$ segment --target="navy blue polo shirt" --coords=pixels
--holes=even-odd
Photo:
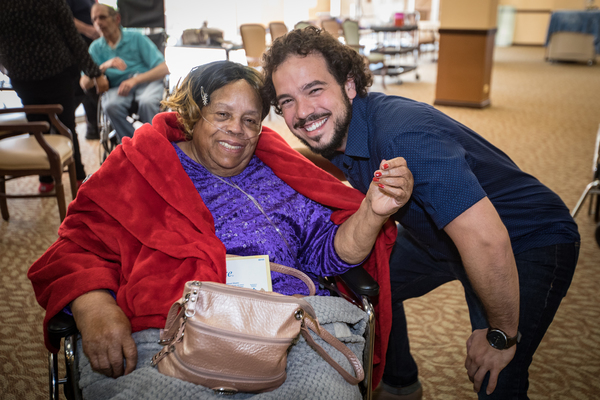
[[[498,212],[509,233],[515,254],[531,249],[555,244],[579,242],[578,230],[565,205],[557,195],[532,176],[521,171],[507,155],[470,129],[428,105],[404,98],[371,92],[367,97],[353,99],[352,113],[345,153],[337,154],[330,160],[344,172],[352,186],[365,194],[382,159],[405,158],[414,178],[414,187],[411,199],[393,218],[405,227],[435,258],[459,261],[460,257],[452,241],[443,230],[446,225],[487,195]]]

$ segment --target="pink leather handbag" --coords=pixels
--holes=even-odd
[[[286,380],[287,351],[301,332],[307,342],[351,384],[357,384],[365,378],[361,363],[356,355],[336,338],[320,327],[312,306],[302,298],[236,287],[213,282],[190,281],[186,283],[182,299],[174,303],[169,312],[165,328],[161,333],[161,342],[165,347],[154,356],[152,362],[161,373],[210,388],[221,393],[249,392],[256,393],[274,390]],[[356,377],[352,376],[331,358],[324,349],[313,340],[309,329],[316,333],[328,343],[346,356],[354,370]],[[298,270],[271,263],[271,270],[299,277],[307,284],[311,295],[315,293],[314,285],[308,276]]]

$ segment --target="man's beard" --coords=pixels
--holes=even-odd
[[[329,143],[325,143],[321,146],[317,147],[308,143],[304,138],[297,136],[300,141],[308,147],[315,153],[329,159],[335,155],[344,142],[348,131],[352,116],[352,105],[349,98],[343,89],[342,93],[344,100],[344,114],[342,115],[334,121],[334,134]],[[301,125],[303,126],[305,123],[321,118],[321,116],[311,118],[310,115]],[[322,138],[322,136],[315,139],[318,143]]]

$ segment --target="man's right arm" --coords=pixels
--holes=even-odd
[[[109,83],[105,75],[102,75],[96,78],[91,78],[86,75],[82,75],[80,79],[80,85],[84,90],[88,90],[92,88],[92,87],[96,87],[97,94],[101,94],[109,89]]]

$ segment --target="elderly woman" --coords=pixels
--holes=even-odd
[[[148,358],[158,349],[153,348],[138,357],[138,351],[157,339],[171,304],[180,297],[185,282],[191,280],[225,282],[225,254],[250,255],[268,254],[271,261],[301,269],[313,279],[340,274],[361,263],[381,283],[380,314],[385,316],[389,309],[388,259],[396,228],[390,223],[379,233],[386,220],[410,197],[410,188],[398,196],[392,196],[375,185],[365,197],[316,167],[290,148],[278,135],[260,124],[268,112],[268,106],[258,94],[263,81],[253,69],[229,62],[217,62],[193,69],[166,105],[179,112],[159,114],[114,151],[100,169],[82,186],[59,231],[59,238],[28,271],[38,300],[46,310],[46,321],[69,304],[81,334],[81,342],[91,370],[114,378],[148,368]],[[273,290],[285,294],[305,293],[305,286],[296,278],[272,272]],[[90,383],[102,381],[102,374],[82,375],[84,394],[92,395],[116,386],[110,383],[102,389]],[[384,317],[378,331],[381,336],[380,356],[385,348],[390,326]]]

